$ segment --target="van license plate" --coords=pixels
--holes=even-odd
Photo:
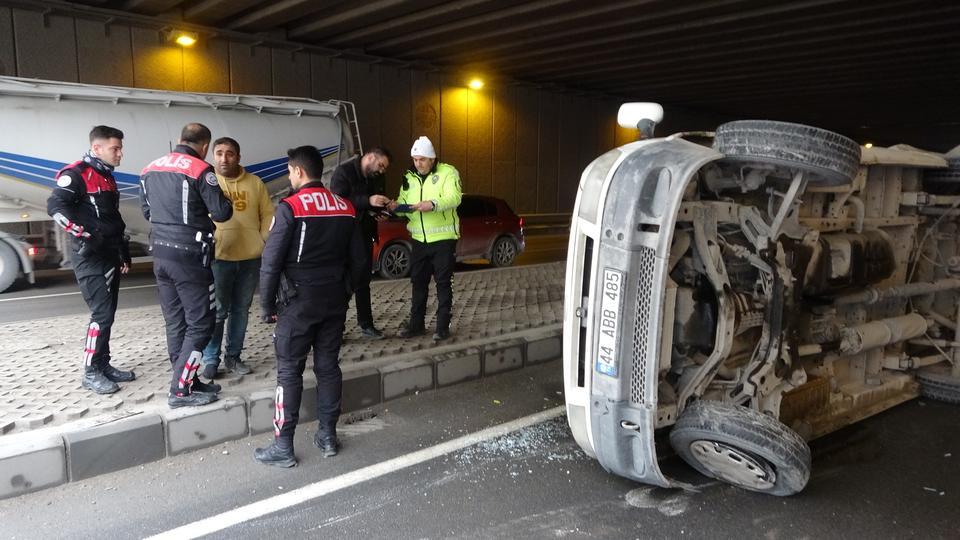
[[[617,377],[618,371],[617,353],[619,341],[619,332],[621,325],[622,300],[625,274],[619,270],[604,269],[601,293],[602,297],[599,315],[598,330],[599,336],[598,341],[596,371],[612,377]]]

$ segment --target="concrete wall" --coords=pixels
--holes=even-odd
[[[185,49],[167,42],[158,31],[116,23],[108,26],[101,22],[14,8],[0,8],[0,74],[75,82],[187,91],[276,95],[349,100],[355,102],[364,146],[385,145],[395,154],[397,164],[388,171],[387,194],[396,194],[412,141],[419,135],[429,135],[443,160],[460,169],[465,192],[494,195],[506,199],[518,213],[568,212],[572,208],[580,173],[593,158],[606,150],[634,139],[636,133],[616,127],[617,101],[495,82],[476,92],[465,87],[466,81],[447,75],[333,58],[310,52],[286,50],[219,39],[204,39],[194,47]]]

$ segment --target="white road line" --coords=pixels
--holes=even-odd
[[[82,294],[78,291],[74,291],[76,292],[60,293],[45,295],[41,295],[22,297],[0,299],[0,302],[8,302],[20,300],[26,300],[48,298]],[[143,285],[126,287],[121,287],[120,290],[129,290],[156,287],[156,284]]]
[[[147,539],[192,539],[207,535],[323,496],[403,469],[521,429],[553,419],[564,414],[565,406],[559,406],[470,434],[427,448],[372,465],[329,479],[314,483],[292,491],[265,499],[158,534]]]

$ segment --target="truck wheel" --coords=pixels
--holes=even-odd
[[[387,279],[400,279],[408,276],[410,269],[411,256],[410,251],[404,244],[392,244],[384,249],[380,255],[380,272],[383,277]]]
[[[923,174],[924,183],[924,190],[930,193],[941,195],[955,195],[960,193],[960,158],[951,158],[947,160],[948,167],[944,169],[926,169]]]
[[[950,363],[943,363],[919,369],[915,373],[915,379],[920,385],[921,395],[932,400],[960,405],[960,378],[952,376]]]
[[[499,237],[496,241],[492,249],[492,254],[490,261],[494,267],[506,267],[512,264],[517,254],[517,248],[515,243],[510,237]]]
[[[724,404],[713,401],[699,400],[687,407],[678,419],[670,435],[671,445],[682,458],[700,473],[748,490],[779,496],[787,496],[801,491],[809,479],[811,467],[810,449],[802,437],[777,420],[760,412],[740,406]]]
[[[812,185],[838,185],[850,183],[859,170],[861,148],[856,142],[839,134],[811,126],[776,121],[745,120],[726,123],[719,126],[715,133],[713,148],[725,155],[727,160],[739,162],[758,162],[784,166],[808,172],[808,182]]]
[[[18,256],[11,247],[4,242],[0,241],[0,292],[5,291],[16,279],[20,269],[20,262]]]

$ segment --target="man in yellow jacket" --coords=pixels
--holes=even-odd
[[[259,279],[260,259],[270,227],[274,211],[266,186],[259,177],[246,171],[240,164],[240,148],[237,141],[227,136],[214,141],[214,165],[220,188],[233,203],[233,215],[228,221],[215,223],[215,259],[212,265],[215,283],[216,325],[210,342],[203,352],[203,376],[211,380],[217,376],[225,325],[226,331],[224,362],[227,370],[241,375],[250,373],[251,369],[241,359],[250,306]]]
[[[457,209],[461,202],[462,192],[460,177],[457,169],[448,164],[438,161],[432,142],[425,136],[421,136],[414,142],[411,152],[413,166],[405,173],[400,193],[396,201],[389,205],[390,209],[398,212],[407,211],[408,222],[407,227],[413,240],[411,259],[412,303],[409,322],[397,333],[401,337],[411,337],[425,334],[425,316],[429,283],[432,274],[436,283],[438,303],[434,341],[448,339],[453,299],[452,286],[453,271],[456,260],[456,245],[461,233]]]

